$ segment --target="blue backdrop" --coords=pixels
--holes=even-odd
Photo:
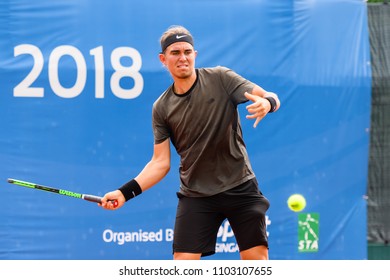
[[[235,1],[202,0],[192,1],[171,0],[117,1],[65,0],[51,1],[8,0],[0,2],[0,196],[2,200],[0,212],[0,259],[172,259],[172,235],[177,199],[175,193],[178,189],[178,156],[173,154],[171,172],[159,184],[117,211],[105,211],[93,204],[84,201],[7,184],[8,177],[85,193],[101,195],[116,188],[138,174],[152,156],[151,106],[153,102],[172,82],[168,72],[163,68],[158,59],[160,34],[172,24],[185,25],[193,34],[198,55],[197,67],[223,65],[231,68],[266,89],[278,93],[283,105],[278,112],[267,116],[255,130],[252,122],[242,117],[244,135],[254,170],[258,177],[261,189],[272,203],[267,216],[271,259],[367,259],[365,198],[368,166],[371,78],[366,2],[359,0],[325,0],[267,1],[263,0]],[[225,221],[220,230],[216,254],[208,259],[239,259],[238,249],[229,224]],[[287,198],[294,193],[302,193],[308,204],[302,213],[292,212],[286,205]],[[242,105],[240,109],[243,117],[246,113]]]

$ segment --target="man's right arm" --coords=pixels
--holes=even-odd
[[[166,176],[170,169],[170,143],[169,138],[163,142],[159,144],[154,144],[154,151],[152,159],[148,163],[135,179],[138,183],[143,191],[144,191],[156,184]]]
[[[154,144],[154,150],[152,158],[146,165],[142,171],[134,178],[143,192],[150,188],[156,184],[160,181],[166,176],[170,169],[170,143],[169,138],[163,142],[159,144]],[[120,190],[116,190],[106,194],[102,199],[101,206],[106,209],[111,210],[117,209],[123,206],[126,200],[123,194]],[[115,207],[109,201],[117,201],[117,206]]]

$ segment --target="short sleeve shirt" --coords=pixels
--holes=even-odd
[[[173,90],[173,84],[153,103],[153,129],[155,145],[169,138],[180,157],[179,171],[180,175],[180,193],[186,196],[197,197],[210,196],[235,187],[246,181],[255,177],[250,164],[242,133],[237,105],[248,101],[245,96],[244,92],[251,92],[255,85],[226,67],[216,67],[212,68],[202,68],[196,69],[197,79],[189,91],[184,94],[176,94]]]

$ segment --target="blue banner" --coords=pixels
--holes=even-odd
[[[188,28],[194,36],[198,67],[227,66],[266,89],[279,95],[282,105],[278,112],[268,116],[254,130],[252,121],[242,119],[243,131],[251,161],[262,191],[271,203],[267,218],[271,259],[366,259],[366,188],[368,167],[371,79],[366,3],[360,0],[242,1],[166,1],[146,0],[142,1],[9,0],[0,2],[0,195],[2,199],[0,214],[0,259],[172,259],[172,241],[179,183],[177,153],[172,153],[172,170],[159,184],[116,211],[105,211],[93,204],[77,199],[8,184],[6,178],[13,178],[77,192],[102,196],[137,175],[152,156],[153,138],[151,123],[151,104],[173,81],[158,59],[160,35],[171,25],[180,24]],[[229,224],[226,220],[219,230],[216,252],[210,259],[239,259],[238,247]],[[300,192],[306,199],[306,208],[300,213],[291,211],[287,205],[288,196]],[[246,114],[244,106],[240,107],[242,117]]]

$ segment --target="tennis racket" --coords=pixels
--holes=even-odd
[[[78,193],[67,190],[50,187],[28,182],[10,178],[7,181],[12,184],[29,188],[34,189],[40,190],[53,193],[62,195],[75,198],[82,199],[90,202],[101,203],[101,201],[102,197],[96,196],[94,195]],[[115,208],[118,204],[118,203],[115,199],[114,201],[111,201],[111,202]]]

